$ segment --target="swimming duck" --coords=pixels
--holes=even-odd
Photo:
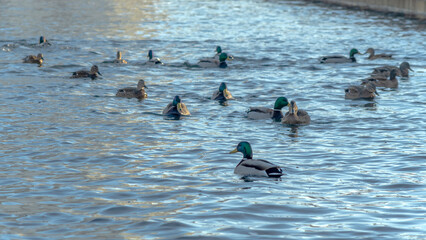
[[[149,50],[148,55],[147,54],[148,59],[147,63],[150,64],[156,64],[163,65],[163,64],[160,59],[153,56],[153,51],[151,50]]]
[[[127,61],[123,59],[122,60],[122,55],[121,51],[117,51],[117,56],[115,60],[114,59],[114,63],[125,64],[127,64]]]
[[[180,116],[189,116],[190,114],[185,104],[181,102],[181,100],[179,96],[175,96],[172,102],[167,105],[165,109],[164,107],[163,114],[163,115]]]
[[[351,49],[349,53],[349,58],[348,58],[344,56],[334,55],[336,56],[324,56],[319,58],[319,62],[322,63],[343,63],[356,62],[355,56],[353,55],[357,54],[364,55],[361,53],[356,49]]]
[[[384,59],[390,59],[392,58],[392,54],[379,54],[375,55],[375,50],[372,48],[368,48],[366,52],[364,54],[370,53],[368,54],[370,54],[367,59],[372,60],[381,58]]]
[[[267,177],[280,178],[283,174],[281,168],[274,164],[265,160],[253,159],[253,154],[251,146],[248,142],[240,142],[234,150],[230,152],[230,154],[240,152],[243,154],[243,158],[235,168],[234,171],[235,174],[240,175],[244,177],[248,176],[263,177]]]
[[[260,119],[264,119],[271,118],[276,121],[280,121],[283,117],[283,113],[282,113],[281,109],[286,106],[290,106],[286,97],[278,97],[275,102],[274,107],[273,109],[264,107],[250,107],[247,113],[247,117],[251,119],[256,119],[256,120]]]
[[[93,65],[90,70],[91,71],[82,70],[74,72],[73,73],[71,77],[72,78],[91,78],[93,80],[98,77],[98,73],[99,75],[103,75],[99,72],[98,66],[97,65]]]
[[[214,100],[216,100],[223,101],[235,99],[233,97],[227,88],[227,86],[225,82],[222,82],[220,85],[219,89],[213,93],[212,98]]]
[[[287,124],[309,124],[310,122],[310,117],[308,113],[304,110],[298,109],[298,108],[295,101],[293,100],[292,100],[289,107],[289,110],[285,115],[282,121],[282,123]]]
[[[36,63],[40,65],[41,66],[43,62],[44,58],[43,59],[43,55],[44,54],[40,53],[36,56],[32,55],[26,56],[23,60],[24,63]]]
[[[396,78],[396,69],[392,69],[390,72],[390,74],[389,79],[388,79],[382,75],[378,75],[377,77],[370,77],[362,81],[362,85],[365,85],[369,83],[369,82],[373,83],[376,87],[397,88],[398,86],[398,81]]]
[[[226,53],[222,53],[219,55],[219,59],[213,59],[215,58],[207,59],[203,59],[198,62],[198,65],[202,67],[213,67],[226,68],[227,66],[226,60],[231,60],[234,58]]]
[[[407,62],[402,62],[399,68],[394,66],[384,66],[376,68],[375,67],[371,75],[374,77],[375,76],[382,75],[386,77],[389,77],[390,75],[390,71],[393,69],[397,70],[396,71],[396,75],[399,76],[407,78],[409,77],[409,70],[412,71],[413,71],[411,68],[409,63]]]
[[[51,46],[51,45],[44,36],[40,36],[39,42],[39,46]]]
[[[345,99],[374,99],[376,95],[379,96],[379,95],[376,90],[376,85],[375,87],[374,83],[369,82],[368,84],[357,86],[351,86],[346,89],[345,90]]]
[[[147,88],[143,79],[139,80],[136,88],[132,87],[122,88],[124,89],[119,89],[116,94],[117,97],[136,98],[140,99],[145,98],[147,98],[147,93],[145,92],[145,88]]]

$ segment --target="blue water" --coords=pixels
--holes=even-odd
[[[1,94],[0,111],[0,227],[1,239],[191,239],[426,239],[426,234],[426,130],[426,62],[425,53],[426,25],[417,20],[300,1],[97,1],[10,1],[0,1],[0,90]],[[344,99],[344,88],[358,84],[377,66],[398,64],[407,60],[414,70],[409,79],[401,79],[398,89],[379,89],[380,96],[373,101]],[[268,120],[250,120],[245,117],[249,106],[272,107],[277,96],[287,96],[310,114],[312,122],[305,126],[288,126]],[[265,159],[281,166],[285,173],[281,181],[263,178],[244,181],[232,173],[242,154],[227,154],[241,141],[251,142],[255,158]],[[377,53],[394,53],[394,59],[369,61],[365,56],[357,56],[358,63],[321,65],[316,58],[330,54],[346,55],[354,46],[362,52],[373,46]],[[235,57],[226,69],[196,67],[198,59],[213,56],[217,44]],[[176,121],[162,118],[161,111],[175,96],[179,94],[193,116]],[[114,97],[118,88],[136,85],[141,77],[146,80],[148,98],[142,101]],[[208,99],[224,80],[235,99],[225,106]],[[69,78],[74,71],[88,68],[96,63],[104,76],[96,80]],[[44,53],[44,66],[22,63],[22,57]],[[164,66],[145,65],[149,48],[165,62]],[[117,50],[121,50],[128,65],[102,64],[113,59]],[[41,49],[34,45],[42,34],[53,44]]]

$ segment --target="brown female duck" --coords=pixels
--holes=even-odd
[[[366,58],[370,60],[379,59],[390,59],[392,58],[392,54],[377,54],[376,56],[375,51],[373,48],[368,48],[366,52],[363,54],[365,54],[369,53],[370,55]]]
[[[376,86],[372,83],[370,82],[364,85],[355,86],[351,86],[346,89],[345,90],[345,98],[348,99],[374,99],[376,95],[379,96],[379,95],[376,90]]]
[[[40,53],[36,56],[32,55],[26,56],[23,60],[24,63],[35,63],[41,65],[43,63],[44,57],[43,59],[43,55],[44,54]]]
[[[73,73],[71,77],[72,78],[91,78],[93,80],[98,77],[98,73],[99,75],[103,75],[99,72],[98,66],[97,65],[93,65],[90,70],[91,71],[82,70],[74,72]]]
[[[380,75],[376,77],[370,77],[366,79],[363,80],[362,85],[365,85],[369,83],[372,83],[377,87],[393,88],[397,88],[398,86],[398,81],[396,78],[396,69],[392,69],[390,72],[390,75],[388,80],[386,77]]]
[[[136,88],[134,87],[130,87],[119,89],[116,94],[117,97],[133,98],[144,99],[142,98],[147,98],[147,93],[145,92],[145,88],[147,88],[143,79],[142,79],[140,80],[139,80]]]
[[[285,115],[282,121],[282,123],[287,124],[309,124],[310,122],[310,117],[308,113],[304,110],[298,109],[296,102],[293,99],[290,103],[289,110]]]

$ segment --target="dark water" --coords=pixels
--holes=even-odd
[[[415,20],[294,1],[78,1],[0,1],[0,90],[1,94],[0,123],[1,149],[0,239],[188,239],[426,239],[426,143],[426,89],[425,26]],[[344,89],[368,76],[373,67],[385,64],[397,65],[408,60],[414,70],[409,79],[401,80],[398,90],[379,89],[380,97],[372,101],[344,100]],[[312,120],[311,125],[291,127],[267,120],[252,121],[244,117],[248,106],[272,106],[278,95],[296,100],[300,108],[308,111]],[[286,174],[281,181],[259,178],[247,183],[232,173],[242,155],[227,155],[242,140],[251,142],[255,157],[269,160],[283,167]],[[319,65],[316,58],[329,54],[346,54],[354,46],[363,52],[370,46],[378,51],[394,54],[395,60],[368,61],[361,55],[356,64]],[[213,56],[216,44],[235,56],[228,69],[207,69],[194,66],[200,58]],[[177,121],[166,120],[160,115],[162,110],[179,93],[193,116]],[[115,98],[117,88],[135,85],[140,77],[147,81],[149,98],[143,101]],[[224,106],[208,99],[223,80],[237,99]],[[69,78],[73,71],[89,67],[97,63],[104,77],[95,81]],[[24,55],[44,53],[44,67],[21,63]],[[144,65],[149,48],[165,62],[165,67]],[[128,65],[101,64],[115,57],[116,50],[121,50]],[[45,48],[34,46],[41,34],[53,45]]]

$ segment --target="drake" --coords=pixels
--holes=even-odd
[[[376,90],[376,85],[375,87],[374,83],[369,82],[368,84],[357,86],[351,86],[346,89],[345,90],[345,99],[374,99],[376,95],[379,96],[379,95]]]
[[[381,75],[387,77],[391,76],[390,75],[390,71],[393,69],[397,70],[396,71],[396,75],[399,76],[406,78],[410,77],[409,76],[409,70],[412,71],[413,71],[410,66],[411,65],[407,62],[402,62],[399,68],[394,66],[384,66],[376,68],[374,68],[373,72],[370,74],[374,77],[375,76]]]
[[[370,60],[379,59],[390,59],[392,58],[392,54],[379,54],[375,55],[375,50],[372,48],[368,48],[366,52],[363,54],[365,54],[369,53],[370,55],[366,58]]]
[[[281,110],[282,108],[286,106],[290,106],[286,97],[278,97],[275,102],[274,107],[273,109],[264,107],[250,107],[247,113],[247,117],[251,119],[256,119],[254,120],[271,118],[275,121],[279,121],[283,118],[283,114]]]
[[[231,60],[234,58],[226,53],[221,53],[218,59],[213,58],[209,59],[203,59],[198,62],[198,65],[201,67],[214,67],[225,68],[228,66],[226,62],[226,60]]]
[[[50,44],[44,36],[40,36],[39,42],[39,46],[51,46],[51,42]]]
[[[136,88],[134,87],[130,87],[119,89],[116,94],[117,97],[133,98],[144,99],[142,98],[147,98],[147,93],[145,92],[145,88],[147,88],[143,79],[142,79],[140,80],[139,80]]]
[[[172,102],[167,105],[164,109],[162,114],[164,115],[173,116],[179,116],[177,117],[184,116],[189,116],[190,114],[185,104],[181,102],[181,100],[179,96],[175,96]]]
[[[283,174],[281,168],[274,164],[265,160],[253,159],[253,154],[251,146],[248,142],[240,142],[234,150],[230,152],[230,154],[240,152],[243,154],[243,158],[235,168],[234,171],[235,174],[240,175],[244,177],[249,176],[263,177],[267,177],[280,178]]]
[[[153,56],[153,51],[151,50],[149,50],[148,55],[147,54],[148,59],[147,63],[149,64],[158,65],[156,64],[163,65],[162,61],[160,59]]]
[[[324,56],[319,58],[319,62],[322,63],[345,63],[356,62],[355,56],[353,55],[358,54],[363,55],[356,49],[351,49],[349,53],[349,58],[348,58],[344,56],[335,55],[333,56]]]
[[[282,121],[282,123],[287,124],[309,124],[310,122],[310,117],[308,113],[304,110],[299,109],[294,100],[292,100],[289,107],[289,110],[285,115]]]
[[[40,65],[41,66],[43,62],[44,58],[42,53],[40,53],[36,56],[32,55],[26,56],[23,60],[24,63],[35,63]]]
[[[227,88],[227,86],[225,82],[222,82],[220,85],[218,90],[213,93],[213,95],[211,99],[216,100],[223,101],[235,99],[233,97]]]
[[[91,71],[82,70],[74,72],[73,73],[71,77],[72,78],[91,78],[93,80],[98,77],[98,73],[99,75],[103,75],[99,72],[98,66],[97,65],[93,65],[90,70]]]
[[[396,76],[397,72],[395,68],[390,71],[390,75],[388,80],[384,75],[379,75],[375,77],[370,77],[362,81],[362,85],[365,85],[369,83],[373,83],[376,87],[395,88],[399,87],[398,86],[398,79],[397,81]]]

